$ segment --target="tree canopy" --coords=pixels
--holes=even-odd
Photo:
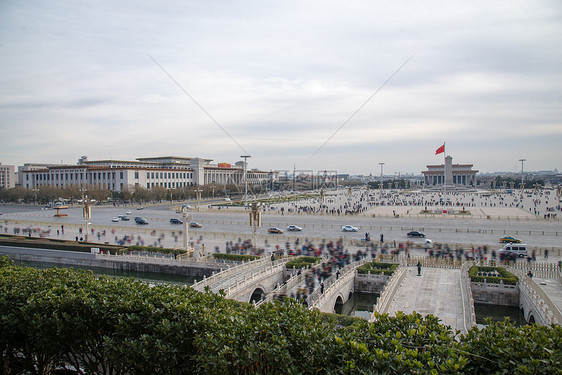
[[[562,367],[562,330],[560,326],[546,327],[536,325],[517,327],[508,322],[492,323],[481,329],[473,328],[466,336],[450,330],[431,315],[424,317],[418,314],[390,316],[380,315],[374,324],[358,319],[343,327],[335,316],[308,310],[296,301],[267,303],[257,308],[250,304],[240,303],[209,292],[201,293],[187,287],[162,285],[151,286],[131,278],[98,277],[89,272],[60,268],[38,269],[12,265],[5,257],[0,262],[0,365],[4,374],[28,373],[47,374],[56,369],[76,369],[77,373],[104,374],[351,374],[533,374],[556,374]]]

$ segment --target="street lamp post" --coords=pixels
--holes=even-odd
[[[245,206],[246,208],[248,204],[247,193],[247,159],[251,157],[250,155],[242,155],[239,157],[244,158],[244,173],[245,191]]]
[[[519,159],[520,163],[521,161],[521,193],[523,196],[524,186],[524,167],[524,162],[527,160],[522,158],[523,159]]]

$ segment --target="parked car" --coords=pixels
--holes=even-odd
[[[354,226],[350,225],[344,225],[346,226],[342,226],[342,231],[345,232],[357,232],[358,230],[358,228]]]
[[[517,239],[511,236],[503,236],[505,237],[501,237],[499,240],[500,243],[521,243],[521,240],[519,239]]]
[[[287,231],[302,231],[302,227],[300,227],[296,225],[290,225],[287,227]]]
[[[143,217],[135,217],[135,223],[138,224],[145,225],[150,223]]]
[[[412,232],[408,232],[407,235],[409,237],[415,237],[424,238],[425,236],[426,235],[418,231],[410,231]]]
[[[196,222],[191,222],[189,225],[189,227],[196,228],[201,228],[202,226],[202,225]]]
[[[170,224],[183,224],[183,221],[179,219],[175,218],[171,218],[170,220]]]
[[[268,233],[273,233],[282,234],[283,232],[284,231],[280,229],[275,227],[274,227],[267,229]]]

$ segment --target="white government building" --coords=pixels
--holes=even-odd
[[[437,165],[427,165],[427,170],[422,172],[424,179],[424,185],[430,188],[444,185],[448,187],[474,187],[476,182],[476,174],[478,171],[472,169],[473,165],[471,164],[452,164],[452,156],[445,156],[445,164]]]
[[[53,165],[35,169],[22,170],[21,186],[32,189],[42,186],[53,186],[58,187],[73,186],[106,189],[118,192],[134,186],[141,186],[147,189],[151,189],[158,186],[168,189],[180,188],[197,185],[203,186],[213,184],[220,186],[231,184],[238,185],[244,183],[244,161],[239,161],[233,166],[228,163],[211,164],[212,159],[194,158],[170,156],[159,157],[139,158],[133,161],[111,160],[103,160],[91,161],[84,155],[78,161],[77,165]],[[277,181],[278,172],[269,171],[247,170],[247,183],[252,186]]]

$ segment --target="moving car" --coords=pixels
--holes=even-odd
[[[120,220],[120,218],[118,217],[114,217],[110,220],[113,222],[119,222]]]
[[[189,227],[196,228],[201,228],[202,226],[202,225],[196,222],[191,222],[189,225]]]
[[[175,218],[171,218],[170,220],[170,224],[183,224],[183,221],[179,219]]]
[[[287,227],[287,231],[302,231],[302,227],[300,227],[296,225],[290,225]]]
[[[412,232],[408,232],[407,235],[409,237],[415,237],[424,238],[425,236],[426,235],[418,231],[410,231]]]
[[[524,257],[528,255],[527,252],[527,245],[525,244],[516,244],[511,243],[504,245],[503,248],[498,251],[500,258],[503,253],[511,253],[515,254],[520,257]]]
[[[517,239],[511,236],[503,236],[505,237],[501,237],[499,240],[500,243],[521,243],[521,240],[519,239]]]
[[[283,232],[284,231],[280,229],[275,227],[274,227],[267,229],[268,233],[273,233],[282,234]]]
[[[358,228],[354,226],[350,225],[344,225],[346,226],[342,226],[342,231],[345,232],[357,232],[358,230]]]
[[[131,219],[126,215],[121,215],[120,218],[122,221],[128,221]]]
[[[144,225],[149,224],[147,220],[143,217],[135,217],[135,223],[138,224]]]

